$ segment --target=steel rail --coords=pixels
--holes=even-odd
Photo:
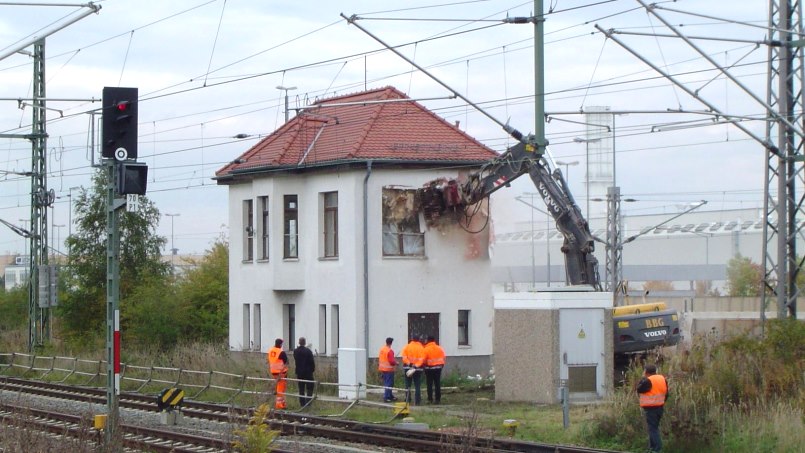
[[[288,436],[313,436],[346,442],[362,443],[369,445],[403,448],[413,451],[435,451],[458,448],[468,452],[585,453],[613,453],[610,451],[571,446],[547,444],[502,438],[469,436],[461,434],[448,434],[429,430],[419,431],[392,426],[358,422],[349,420],[313,416],[294,412],[274,410],[266,422],[269,428]],[[47,397],[89,402],[103,405],[106,401],[104,388],[80,387],[7,377],[0,380],[0,390],[29,393]],[[181,409],[182,416],[233,424],[246,425],[253,414],[253,409],[235,406],[184,400]],[[121,408],[157,412],[156,396],[132,393],[121,393],[119,403]]]

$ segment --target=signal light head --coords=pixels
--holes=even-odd
[[[129,106],[130,102],[128,101],[121,101],[116,104],[116,107],[118,111],[123,112],[127,110]]]

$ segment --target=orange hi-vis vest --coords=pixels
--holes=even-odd
[[[282,348],[274,347],[269,350],[267,358],[269,365],[269,370],[271,374],[282,374],[287,373],[288,367],[286,363],[280,359],[280,355],[282,352]]]
[[[388,357],[389,352],[393,350],[387,345],[384,345],[380,350],[378,356],[379,361],[378,364],[378,370],[381,372],[391,372],[395,371],[395,367],[389,362]]]
[[[425,350],[421,343],[415,341],[411,341],[405,346],[401,352],[404,367],[410,367],[412,366],[420,368],[423,366],[425,358]]]
[[[658,374],[655,374],[648,377],[648,379],[651,383],[651,388],[648,392],[639,394],[640,407],[654,407],[663,406],[665,402],[667,391],[667,383],[664,377]]]
[[[443,349],[439,345],[434,342],[430,342],[424,347],[425,353],[425,366],[428,368],[440,368],[444,366],[445,362],[445,353]]]

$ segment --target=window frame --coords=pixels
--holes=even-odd
[[[244,234],[243,241],[243,262],[252,262],[254,258],[254,203],[252,199],[243,200],[242,210],[243,219],[243,230]]]
[[[325,258],[336,258],[339,256],[338,243],[338,191],[322,192],[323,213],[322,218],[323,222],[322,226],[323,242],[323,252],[322,256]]]
[[[471,346],[470,337],[470,330],[471,310],[465,309],[459,309],[457,319],[457,346],[467,347]],[[466,316],[461,316],[464,314]]]
[[[298,195],[294,194],[287,194],[283,196],[283,259],[299,259],[299,210]]]
[[[270,221],[269,212],[270,214],[269,196],[258,196],[258,202],[261,215],[259,224],[260,242],[260,249],[259,260],[264,261],[268,261],[270,256]]]

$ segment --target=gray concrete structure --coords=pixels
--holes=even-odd
[[[613,364],[612,293],[566,290],[564,291],[495,294],[495,333],[494,337],[495,363],[495,399],[501,401],[530,401],[549,404],[558,402],[560,385],[570,388],[570,396],[577,399],[600,398],[606,396],[613,388]]]

